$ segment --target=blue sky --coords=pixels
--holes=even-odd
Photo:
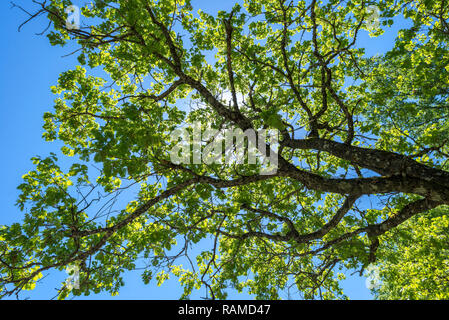
[[[22,214],[14,205],[19,193],[16,188],[21,182],[21,176],[33,168],[30,158],[36,155],[46,156],[51,152],[57,151],[60,145],[46,142],[41,138],[44,112],[52,110],[54,96],[50,91],[50,87],[56,84],[58,76],[61,72],[75,67],[77,63],[75,55],[62,57],[74,50],[68,46],[63,48],[50,46],[46,37],[35,35],[46,27],[45,18],[34,21],[22,28],[21,32],[16,31],[18,27],[26,18],[26,14],[16,8],[12,9],[9,1],[2,0],[0,6],[0,30],[2,30],[2,50],[0,50],[0,131],[2,156],[0,158],[0,175],[2,179],[0,186],[0,193],[2,197],[0,204],[0,224],[9,224],[20,220]],[[176,280],[170,280],[159,288],[152,282],[145,286],[140,279],[140,272],[126,274],[125,280],[126,284],[117,297],[111,297],[107,294],[92,295],[87,298],[102,299],[177,299],[181,292]],[[380,53],[392,47],[392,40],[400,25],[395,24],[385,37],[371,38],[363,31],[359,40],[359,45],[365,47],[368,54]],[[24,292],[20,298],[43,299],[52,298],[56,293],[54,289],[64,280],[66,274],[52,272],[35,291]],[[370,291],[365,287],[365,279],[353,276],[343,282],[346,294],[352,299],[371,299]],[[195,9],[200,9],[212,13],[218,10],[226,10],[232,7],[233,1],[219,1],[193,0],[192,3]],[[33,8],[31,0],[19,0],[15,2],[27,8]],[[230,298],[239,299],[250,299],[248,295],[236,295],[230,291]],[[196,299],[204,295],[204,289],[191,297]],[[85,1],[74,1],[74,4],[82,5]]]

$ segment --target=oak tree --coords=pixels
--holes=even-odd
[[[447,235],[447,216],[440,213],[434,221],[435,212],[446,213],[449,202],[449,6],[446,0],[296,0],[247,0],[235,4],[231,10],[209,14],[189,0],[95,0],[81,9],[82,23],[77,28],[67,23],[69,0],[30,1],[28,21],[46,16],[50,25],[44,31],[52,45],[77,44],[78,67],[62,73],[52,91],[57,96],[53,110],[44,115],[44,139],[62,141],[61,156],[34,157],[35,169],[24,175],[17,204],[23,212],[22,222],[0,227],[0,294],[9,295],[33,288],[45,272],[79,266],[79,289],[62,284],[58,297],[104,292],[119,293],[125,271],[141,269],[143,282],[162,282],[171,276],[178,277],[186,299],[194,289],[205,289],[210,299],[226,299],[228,289],[245,290],[259,299],[276,299],[289,295],[307,298],[335,299],[345,297],[339,283],[345,270],[361,272],[376,263],[383,268],[384,296],[392,298],[444,297],[436,294],[400,294],[403,278],[397,274],[412,256],[436,267],[425,275],[447,277],[447,244],[438,235]],[[280,136],[278,148],[267,142],[257,147],[278,155],[277,169],[270,174],[261,173],[262,164],[227,162],[174,163],[169,154],[178,141],[171,140],[174,130],[191,123],[201,123],[202,129],[278,130]],[[403,25],[386,54],[368,55],[358,41],[362,33],[381,38],[394,22]],[[435,224],[438,232],[422,233]],[[415,250],[399,250],[410,245],[413,238]],[[195,150],[189,150],[188,159],[192,159]]]

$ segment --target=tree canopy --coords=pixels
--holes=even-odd
[[[142,281],[162,283],[170,277],[178,277],[184,292],[181,298],[188,298],[193,290],[205,289],[211,299],[226,299],[229,288],[248,292],[259,299],[279,299],[283,293],[307,299],[333,299],[346,297],[339,284],[346,270],[362,273],[371,265],[380,269],[381,285],[373,289],[378,298],[449,298],[448,276],[449,132],[449,6],[446,0],[326,0],[247,0],[236,3],[231,10],[209,14],[188,0],[95,0],[81,9],[82,23],[78,28],[68,24],[70,0],[31,1],[26,21],[47,17],[49,24],[44,32],[53,46],[76,42],[79,66],[61,74],[52,91],[56,96],[53,111],[44,114],[44,140],[62,142],[61,154],[32,158],[35,169],[24,175],[17,204],[23,214],[22,222],[0,227],[0,296],[33,289],[45,273],[54,269],[63,271],[72,266],[79,267],[79,288],[73,288],[62,282],[58,297],[104,292],[119,293],[125,271],[141,269]],[[274,130],[280,134],[276,150],[274,143],[264,141],[256,147],[277,156],[276,170],[267,174],[261,171],[266,163],[190,161],[176,164],[169,155],[179,140],[171,138],[177,129],[196,123],[204,129]],[[380,38],[395,23],[404,24],[387,53],[369,56],[357,40],[362,32]],[[188,159],[195,158],[195,148],[188,148]],[[200,149],[214,138],[204,137]],[[118,208],[117,198],[128,203]]]

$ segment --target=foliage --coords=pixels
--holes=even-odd
[[[78,67],[62,73],[52,91],[57,96],[53,111],[44,115],[45,140],[62,142],[63,163],[56,156],[32,159],[37,168],[25,175],[17,205],[24,213],[22,222],[0,228],[0,294],[9,295],[33,288],[42,275],[52,269],[63,270],[74,264],[80,267],[80,289],[60,286],[59,298],[105,291],[118,294],[126,270],[143,269],[142,280],[161,284],[172,275],[178,277],[186,299],[194,289],[204,288],[213,299],[226,299],[228,289],[246,290],[259,299],[276,299],[296,294],[307,299],[346,298],[339,284],[345,270],[362,270],[377,261],[383,267],[384,286],[378,297],[397,298],[447,298],[442,280],[445,261],[443,248],[447,225],[443,207],[449,203],[448,141],[449,7],[444,0],[317,1],[247,0],[215,15],[199,10],[188,0],[96,0],[81,9],[84,24],[78,29],[66,28],[68,0],[51,0],[39,5],[30,20],[45,14],[50,21],[47,37],[52,45],[78,44]],[[177,142],[170,138],[178,127],[200,121],[204,129],[275,129],[280,132],[279,161],[275,174],[259,174],[263,164],[211,163],[178,164],[171,162],[170,152]],[[379,38],[396,20],[410,26],[399,31],[391,51],[381,56],[368,57],[357,40],[363,32]],[[379,8],[380,25],[373,27],[367,24],[371,4]],[[435,250],[427,250],[424,242],[435,243]],[[61,170],[62,164],[72,161],[69,170]],[[128,204],[117,209],[117,198]],[[426,269],[424,278],[413,271]],[[406,241],[416,239],[416,248]],[[258,148],[275,148],[264,144]]]
[[[422,299],[426,300],[439,299],[448,299],[449,295],[448,274],[449,254],[447,245],[449,232],[448,207],[431,210],[427,215],[414,217],[389,234],[388,240],[389,244],[381,258],[377,263],[382,272],[380,273],[381,281],[379,288],[374,291],[377,299],[404,299],[411,300]]]

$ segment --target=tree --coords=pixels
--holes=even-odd
[[[413,217],[409,220],[388,234],[389,246],[384,249],[385,253],[380,255],[377,268],[380,282],[374,291],[376,299],[423,299],[427,300],[434,299],[447,299],[449,295],[448,275],[449,253],[447,248],[448,240],[448,207],[431,210],[428,214]]]
[[[142,278],[146,284],[155,277],[160,284],[171,275],[178,276],[186,298],[195,289],[205,288],[212,299],[226,299],[226,289],[247,290],[259,299],[279,299],[284,291],[309,299],[329,299],[345,297],[338,282],[344,277],[338,270],[364,270],[378,261],[392,270],[405,263],[406,255],[394,261],[390,257],[406,254],[395,249],[404,244],[404,228],[417,236],[417,246],[426,246],[419,232],[434,212],[445,212],[449,199],[448,145],[449,7],[444,0],[318,1],[248,0],[214,16],[197,9],[187,0],[97,0],[82,9],[83,23],[78,29],[67,23],[68,0],[53,0],[40,3],[27,21],[46,14],[50,23],[46,32],[52,46],[77,42],[79,67],[62,73],[53,91],[57,96],[53,112],[44,114],[44,139],[62,141],[62,155],[73,163],[65,171],[55,155],[32,158],[37,168],[24,175],[18,205],[25,212],[23,222],[1,227],[1,294],[8,295],[33,288],[44,272],[53,269],[62,270],[74,265],[79,266],[80,285],[78,289],[62,284],[58,297],[104,291],[116,294],[123,284],[122,272],[144,267]],[[200,123],[203,129],[278,130],[280,138],[278,145],[259,138],[257,148],[277,158],[274,172],[262,172],[267,163],[191,161],[213,138],[183,149],[190,161],[178,164],[170,155],[181,138],[172,136],[182,125]],[[379,38],[396,20],[412,26],[399,31],[392,50],[381,56],[368,57],[356,41],[362,31]],[[401,284],[397,277],[384,277],[385,288]],[[118,209],[113,205],[118,197],[126,197],[127,206]],[[426,251],[416,250],[413,254],[425,260]],[[375,4],[380,23],[372,23]],[[183,130],[192,135],[192,126]]]

